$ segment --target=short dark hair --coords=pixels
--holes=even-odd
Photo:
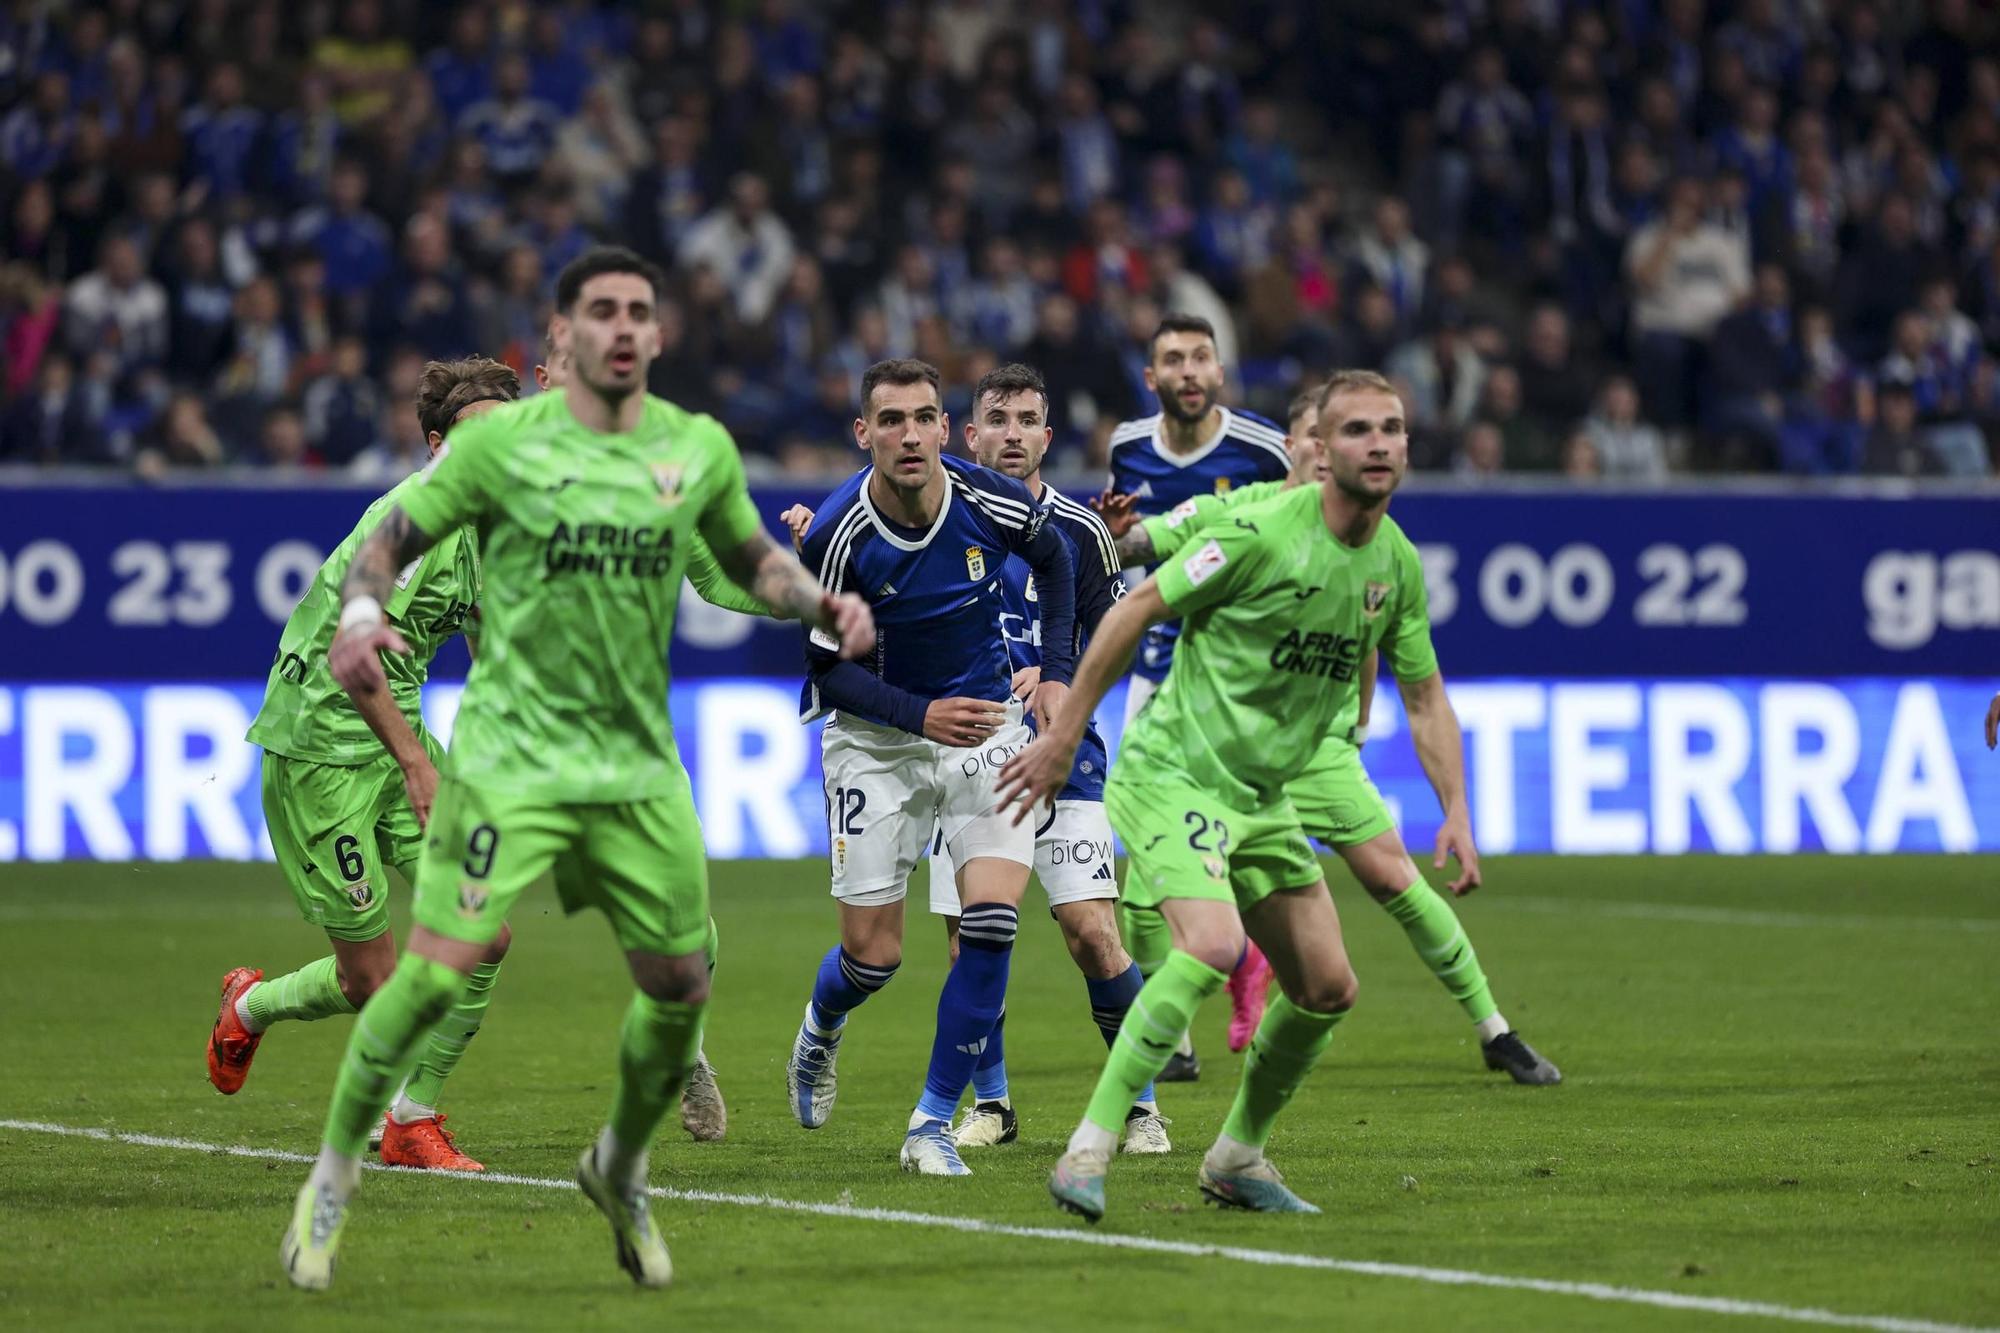
[[[1186,313],[1172,312],[1164,315],[1152,334],[1148,345],[1149,359],[1160,338],[1169,333],[1179,332],[1203,335],[1213,344],[1216,340],[1216,331],[1211,322],[1202,317]]]
[[[1287,411],[1286,424],[1287,428],[1307,412],[1318,412],[1323,384],[1316,380],[1310,380],[1305,382],[1290,401]]]
[[[1034,392],[1041,397],[1044,417],[1048,416],[1050,409],[1050,398],[1044,379],[1038,370],[1024,363],[1015,362],[1000,365],[983,375],[975,386],[972,397],[973,410],[976,416],[987,396],[992,395],[1002,399],[1024,392]]]
[[[656,303],[665,287],[665,275],[659,267],[630,249],[619,246],[597,245],[586,250],[562,269],[556,282],[556,309],[566,314],[573,309],[584,285],[592,278],[606,274],[632,274],[645,280],[652,288]]]
[[[468,406],[483,401],[511,402],[519,397],[520,384],[516,371],[504,364],[482,356],[449,361],[431,361],[426,363],[415,398],[415,405],[420,426],[427,440],[431,431],[446,437],[454,419]]]
[[[879,361],[869,366],[863,373],[861,387],[861,400],[864,417],[876,387],[884,384],[903,386],[928,382],[941,401],[941,376],[937,368],[929,363],[916,358],[893,358]]]

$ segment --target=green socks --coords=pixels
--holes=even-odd
[[[655,1000],[642,992],[635,994],[626,1014],[619,1050],[619,1078],[608,1129],[613,1153],[628,1160],[609,1160],[604,1165],[622,1179],[643,1173],[644,1153],[662,1119],[674,1104],[699,1051],[706,1003]]]
[[[239,1014],[252,1032],[262,1032],[275,1023],[283,1021],[310,1021],[356,1012],[338,985],[336,959],[330,954],[286,975],[261,982],[250,988],[239,1003]]]
[[[1087,1109],[1086,1121],[1111,1135],[1113,1144],[1139,1092],[1160,1073],[1202,1002],[1222,989],[1228,977],[1186,953],[1175,949],[1167,954],[1130,1006]]]
[[[339,1073],[322,1141],[329,1149],[344,1156],[357,1157],[395,1089],[415,1064],[421,1043],[431,1029],[448,1015],[463,993],[469,979],[446,965],[405,952],[388,982],[375,994],[355,1021]]]
[[[432,1032],[416,1070],[402,1093],[402,1098],[418,1107],[435,1111],[444,1084],[480,1027],[489,1002],[500,964],[483,963],[476,966],[468,978],[465,990],[443,1022]]]
[[[1242,1080],[1222,1132],[1228,1138],[1259,1149],[1267,1142],[1276,1118],[1330,1044],[1334,1029],[1345,1013],[1317,1013],[1299,1008],[1281,993],[1273,998],[1246,1054]]]
[[[1116,911],[1127,952],[1139,967],[1142,975],[1149,978],[1164,964],[1171,949],[1171,930],[1163,912],[1156,910],[1143,910],[1131,908],[1121,901],[1117,906]]]
[[[1475,952],[1449,903],[1420,879],[1383,906],[1401,924],[1420,957],[1475,1024],[1482,1023],[1498,1010]]]

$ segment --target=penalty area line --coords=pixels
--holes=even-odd
[[[1494,1288],[1716,1315],[1759,1318],[1890,1333],[2000,1333],[1995,1329],[1894,1316],[1854,1314],[1822,1309],[1630,1287],[1361,1260],[1089,1230],[1008,1224],[967,1217],[708,1190],[652,1187],[650,1196],[664,1200],[752,1208],[849,1220],[929,1227],[968,1233],[1195,1258],[1214,1258],[1253,1265],[1324,1271],[1448,1286]],[[18,1119],[0,1119],[1,1130],[250,1159],[310,1165],[314,1156],[278,1149],[210,1143],[184,1138]],[[575,1191],[573,1180],[498,1172],[446,1173],[364,1163],[368,1171],[433,1179]]]

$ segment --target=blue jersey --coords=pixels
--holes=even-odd
[[[1047,525],[1069,545],[1075,574],[1073,656],[1078,660],[1102,616],[1124,592],[1115,541],[1099,515],[1044,484],[1038,498],[1048,514]],[[1004,608],[1000,620],[1001,636],[1014,669],[1042,665],[1042,606],[1033,572],[1019,557],[1008,559],[1003,569]],[[1080,744],[1069,781],[1057,797],[1061,800],[1101,801],[1108,760],[1105,745],[1092,720]]]
[[[1136,497],[1136,513],[1143,517],[1162,514],[1199,495],[1219,493],[1257,482],[1283,479],[1291,470],[1283,430],[1262,417],[1236,409],[1218,408],[1221,423],[1212,438],[1189,454],[1172,454],[1160,439],[1160,414],[1122,423],[1112,432],[1110,454],[1110,489]],[[1173,644],[1178,635],[1179,621],[1169,621],[1148,629],[1133,672],[1156,681],[1164,680],[1171,662]]]
[[[932,699],[966,697],[998,702],[1009,699],[1013,668],[997,629],[1003,607],[1003,569],[1010,555],[1021,555],[1059,594],[1046,598],[1045,617],[1061,640],[1043,665],[1048,677],[1067,684],[1074,665],[1074,571],[1067,541],[1047,526],[1047,515],[1020,482],[947,455],[940,460],[947,482],[939,513],[927,529],[906,528],[883,515],[868,496],[869,467],[840,488],[820,508],[802,546],[801,559],[830,593],[855,592],[872,606],[877,634],[875,649],[857,663],[839,662],[835,640],[818,630],[809,631],[802,715],[807,720],[840,708],[921,735],[923,709]]]

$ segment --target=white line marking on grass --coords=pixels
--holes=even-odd
[[[1577,914],[1675,922],[1737,926],[1866,928],[1871,929],[1947,929],[1955,931],[2000,931],[2000,918],[1959,918],[1838,913],[1801,913],[1646,902],[1616,902],[1536,896],[1503,895],[1479,902],[1479,906],[1560,915]]]
[[[1435,1285],[1497,1288],[1719,1315],[1752,1317],[1896,1333],[2000,1333],[1995,1329],[1894,1316],[1858,1315],[1827,1310],[1595,1283],[1553,1280],[1172,1240],[1101,1231],[1006,1224],[974,1218],[713,1191],[654,1187],[648,1193],[659,1199],[756,1208],[851,1220],[881,1222],[1196,1258],[1219,1258],[1243,1263],[1403,1279]],[[306,1165],[316,1160],[312,1156],[283,1150],[211,1143],[182,1138],[16,1119],[0,1119],[0,1129]],[[446,1173],[365,1163],[367,1170],[435,1179],[574,1191],[573,1181],[500,1172]]]

